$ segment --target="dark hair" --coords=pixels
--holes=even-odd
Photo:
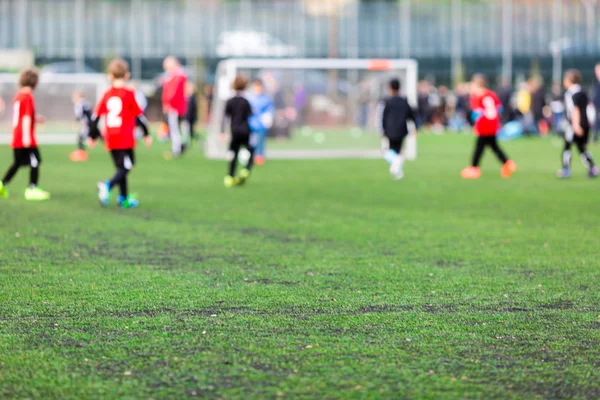
[[[394,91],[397,92],[400,90],[400,82],[396,77],[389,82],[389,88]]]
[[[19,85],[22,87],[28,87],[32,89],[36,89],[39,79],[39,74],[36,69],[30,68],[32,69],[27,69],[21,72],[19,80]]]
[[[129,72],[129,64],[125,60],[121,59],[114,59],[109,63],[108,68],[108,72],[116,79],[122,79],[126,78],[126,77]]]
[[[243,75],[237,75],[233,82],[232,86],[233,90],[238,91],[244,91],[246,88],[248,83],[248,79]]]
[[[582,76],[580,71],[576,69],[570,69],[565,72],[564,78],[570,82],[574,84],[580,84],[582,81]]]

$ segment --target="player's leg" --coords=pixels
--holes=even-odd
[[[239,137],[233,135],[231,141],[229,148],[228,157],[229,164],[228,167],[228,174],[224,180],[224,185],[229,188],[235,186],[236,183],[235,178],[238,156],[241,146],[241,142]]]
[[[181,155],[182,151],[182,141],[180,129],[179,124],[179,115],[175,112],[172,111],[167,114],[167,121],[171,143],[171,153],[173,157],[177,157]]]
[[[574,138],[574,142],[576,145],[580,154],[581,159],[585,166],[588,170],[588,177],[594,178],[598,176],[600,171],[596,165],[591,154],[587,149],[587,145],[589,138],[589,132],[587,132],[582,136],[577,136]]]
[[[477,179],[481,176],[481,172],[479,166],[483,153],[487,144],[487,138],[482,136],[478,136],[476,141],[475,150],[473,154],[472,161],[470,166],[462,170],[461,174],[462,178],[467,179]]]
[[[402,149],[404,137],[398,139],[389,139],[389,148],[388,152],[386,156],[390,163],[390,173],[395,179],[399,180],[404,177],[403,169],[404,161],[404,157],[402,154]]]
[[[13,162],[8,169],[0,182],[0,197],[7,198],[8,196],[8,192],[6,187],[14,177],[23,163],[22,161],[24,149],[13,149]]]
[[[88,137],[88,129],[82,129],[78,135],[77,146],[77,150],[73,151],[70,155],[71,161],[76,162],[82,162],[86,161],[88,157],[87,153],[85,149],[85,142]]]
[[[38,149],[37,148],[33,149],[29,149],[29,155],[30,177],[29,188],[26,190],[25,195],[26,200],[39,201],[47,200],[50,198],[50,194],[42,189],[38,186],[39,178],[39,174],[40,166],[42,161],[41,156]]]
[[[561,155],[562,159],[562,169],[558,171],[557,176],[558,178],[565,179],[570,178],[571,174],[570,165],[571,167],[571,152],[573,137],[573,133],[568,129],[565,133],[565,140],[564,147],[563,151]]]
[[[139,201],[130,195],[128,185],[128,176],[135,164],[135,154],[133,149],[129,149],[131,150],[126,150],[123,162],[123,168],[125,172],[123,177],[119,183],[120,193],[118,200],[118,205],[123,208],[134,208],[139,206]]]
[[[253,145],[252,147],[252,141],[250,137],[249,139],[244,141],[242,144],[250,154],[248,161],[245,167],[240,171],[239,182],[240,184],[244,184],[249,177],[250,177],[250,173],[254,164],[254,156],[255,150]]]
[[[517,167],[515,162],[509,159],[508,158],[500,147],[498,143],[497,138],[495,136],[490,139],[490,146],[502,164],[501,175],[505,179],[510,177],[516,171]]]
[[[257,140],[255,148],[255,161],[257,165],[264,165],[266,160],[265,157],[265,144],[268,131],[259,131],[255,133]]]

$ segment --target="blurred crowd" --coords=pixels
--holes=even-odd
[[[514,120],[520,123],[526,135],[546,135],[551,132],[563,133],[566,122],[565,116],[564,91],[561,84],[555,84],[550,87],[546,86],[540,77],[533,77],[514,86],[507,80],[500,81],[498,86],[494,88],[502,104],[502,113],[501,117],[503,125]],[[470,125],[469,96],[469,83],[456,84],[452,90],[445,86],[436,86],[429,81],[423,80],[418,83],[418,97],[417,112],[420,125],[430,128],[434,133],[453,132],[461,132]],[[592,86],[588,87],[591,101],[588,109],[588,115],[594,123],[593,140],[598,141],[600,130],[600,63],[595,68],[595,80]]]

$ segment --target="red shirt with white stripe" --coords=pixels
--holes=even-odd
[[[13,132],[11,146],[14,149],[29,148],[37,148],[37,142],[35,134],[35,125],[36,117],[34,97],[30,89],[23,88],[19,91],[16,96],[13,103]],[[29,129],[25,129],[23,122],[25,117],[29,117],[30,121]]]
[[[187,81],[187,77],[182,69],[179,69],[178,71],[172,74],[167,74],[166,78],[163,84],[162,101],[163,107],[167,112],[174,111],[180,116],[186,115],[187,111],[187,102],[185,94],[185,85]]]
[[[495,93],[490,90],[486,90],[481,96],[471,96],[470,103],[472,111],[477,113],[479,116],[475,123],[474,127],[475,133],[479,136],[495,136],[500,128],[500,111],[501,103]]]

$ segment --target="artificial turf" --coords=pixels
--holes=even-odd
[[[511,142],[505,146],[520,168],[510,180],[501,180],[498,163],[487,153],[480,181],[462,181],[458,174],[468,161],[473,144],[470,136],[421,136],[418,161],[407,165],[405,181],[392,181],[382,160],[271,161],[257,169],[245,188],[223,189],[224,162],[206,161],[198,148],[181,160],[166,162],[160,157],[165,145],[139,150],[130,186],[143,203],[138,210],[100,209],[95,198],[95,182],[113,173],[108,154],[97,148],[85,164],[68,162],[69,147],[43,147],[42,186],[54,195],[47,203],[26,203],[22,196],[28,174],[24,169],[10,187],[12,198],[0,201],[0,398],[180,398],[198,396],[212,398],[600,398],[599,182],[588,179],[577,161],[571,181],[559,181],[553,176],[560,162],[558,141],[534,139]],[[8,166],[11,156],[9,148],[0,146],[0,169]]]

